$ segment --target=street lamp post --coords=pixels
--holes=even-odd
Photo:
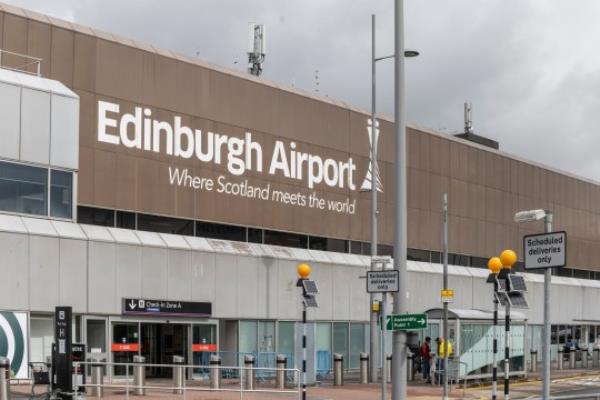
[[[404,27],[403,0],[395,0],[395,56],[394,81],[395,131],[395,212],[394,235],[394,257],[395,267],[398,271],[399,285],[399,292],[394,294],[394,314],[402,314],[408,312],[407,301],[407,205],[406,152],[405,101]],[[393,331],[392,371],[394,375],[392,382],[392,400],[405,400],[407,396],[407,348],[406,344],[407,338],[405,331]]]
[[[510,312],[511,306],[509,301],[507,301],[505,311],[505,345],[504,378],[504,399],[507,400],[510,398],[510,379],[509,375],[510,369],[510,344],[511,340],[510,333]],[[517,260],[517,254],[512,250],[504,250],[500,255],[500,260],[505,273],[504,275],[506,292],[509,293],[510,283],[509,275],[511,272],[512,267]]]
[[[543,377],[543,382],[542,399],[550,399],[550,340],[551,336],[550,311],[550,296],[551,274],[550,268],[546,268],[544,275],[544,322],[542,336]],[[533,221],[544,220],[544,230],[546,234],[552,232],[552,227],[553,215],[551,211],[540,209],[534,210],[517,212],[514,217],[515,222],[520,223]]]
[[[376,17],[373,13],[371,17],[372,33],[372,41],[371,45],[372,49],[371,66],[372,73],[371,92],[371,111],[370,130],[371,184],[370,188],[371,194],[371,270],[374,269],[374,261],[378,254],[378,197],[379,183],[378,154],[378,135],[379,131],[377,118],[376,103],[376,62],[394,58],[394,54],[381,57],[376,57]],[[382,393],[385,392],[386,378],[384,375],[385,367],[384,369],[385,358],[382,354],[380,358],[376,350],[380,346],[385,349],[385,330],[382,331],[381,339],[382,343],[378,343],[379,337],[377,330],[377,312],[372,308],[376,300],[374,293],[370,295],[370,347],[371,351],[370,368],[369,374],[371,382],[377,382],[379,365],[381,364],[383,386]],[[408,50],[403,53],[405,57],[416,57],[419,55],[418,51],[412,50]],[[387,295],[382,295],[382,303],[381,307],[384,308],[387,300]]]
[[[499,257],[492,257],[488,262],[488,268],[491,273],[488,279],[488,283],[493,283],[493,301],[494,305],[492,334],[493,338],[492,374],[492,400],[497,400],[497,364],[498,342],[497,328],[498,324],[498,307],[499,303],[496,295],[498,291],[498,282],[496,278],[502,267],[502,263]]]

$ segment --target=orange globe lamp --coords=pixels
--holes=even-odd
[[[491,272],[492,273],[497,275],[502,268],[502,263],[500,258],[498,257],[493,257],[489,259],[488,264],[488,268]]]
[[[310,275],[311,271],[311,267],[306,263],[302,263],[297,266],[297,272],[298,276],[302,279],[307,279]]]
[[[500,255],[500,260],[502,264],[503,267],[507,269],[511,269],[514,264],[516,263],[517,259],[517,255],[515,251],[509,249],[505,249]]]

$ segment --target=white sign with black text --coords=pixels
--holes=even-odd
[[[525,269],[536,269],[560,267],[564,267],[566,264],[567,236],[565,231],[554,232],[542,234],[528,235],[524,236],[524,253]]]
[[[399,271],[395,270],[384,270],[380,271],[367,271],[367,293],[376,293],[399,292]]]

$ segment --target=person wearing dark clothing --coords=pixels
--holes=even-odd
[[[423,380],[426,380],[429,384],[431,381],[430,375],[431,361],[431,349],[430,345],[431,339],[430,337],[426,337],[423,343],[420,348],[420,354],[422,365],[422,372]]]

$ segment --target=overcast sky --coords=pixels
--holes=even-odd
[[[499,141],[502,150],[600,181],[600,53],[597,48],[600,36],[600,0],[405,0],[406,46],[420,51],[422,56],[407,61],[407,106],[409,120],[442,132],[455,133],[463,130],[463,102],[472,101],[475,132]],[[265,23],[267,30],[267,55],[263,78],[309,90],[315,90],[315,72],[318,68],[319,93],[356,105],[366,110],[370,110],[370,14],[377,14],[378,57],[393,53],[393,0],[107,0],[3,0],[12,4],[154,44],[232,68],[246,69],[247,23],[252,22]],[[393,60],[378,62],[378,102],[381,113],[393,116]]]

